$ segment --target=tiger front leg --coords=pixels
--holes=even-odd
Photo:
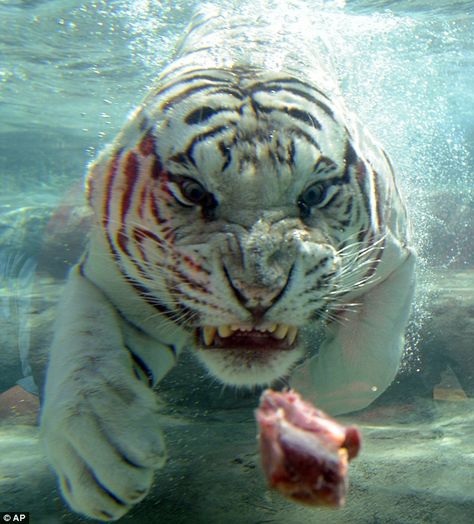
[[[135,504],[144,498],[152,484],[154,473],[166,460],[165,446],[159,426],[159,418],[156,395],[134,374],[131,356],[125,347],[119,319],[115,310],[103,294],[74,268],[69,279],[62,302],[50,356],[41,421],[41,433],[48,457],[58,476],[62,494],[72,509],[89,517],[104,520],[115,520],[121,517]]]

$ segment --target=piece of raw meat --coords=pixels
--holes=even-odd
[[[355,427],[345,427],[308,402],[303,400],[299,394],[292,390],[279,392],[268,389],[262,393],[256,415],[259,428],[259,438],[262,463],[269,485],[291,500],[310,505],[322,505],[339,507],[344,504],[348,485],[348,462],[358,454],[361,443],[361,432]]]

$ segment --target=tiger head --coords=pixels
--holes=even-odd
[[[361,153],[341,106],[312,85],[291,75],[273,74],[242,68],[192,70],[164,80],[131,117],[123,132],[92,168],[88,188],[97,219],[125,279],[136,284],[143,294],[154,299],[173,321],[191,334],[196,352],[212,374],[228,384],[249,386],[268,383],[286,374],[305,353],[304,327],[337,319],[374,273],[380,257],[380,215],[375,200],[381,191],[370,163]]]

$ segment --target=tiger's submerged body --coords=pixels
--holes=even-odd
[[[194,351],[210,372],[224,383],[237,386],[264,385],[283,377],[332,415],[364,408],[392,382],[399,364],[413,290],[414,254],[409,245],[407,219],[388,157],[344,106],[336,87],[322,67],[304,71],[294,65],[291,53],[270,69],[257,52],[263,28],[241,20],[226,22],[220,14],[198,14],[194,19],[173,61],[162,73],[156,86],[128,121],[122,132],[91,166],[87,182],[88,197],[96,216],[89,247],[79,264],[72,269],[61,304],[50,356],[42,418],[42,432],[48,455],[58,475],[63,495],[74,510],[97,519],[113,520],[121,517],[149,491],[155,471],[163,465],[166,453],[159,426],[156,398],[152,388],[171,368],[185,346]],[[325,336],[314,354],[312,330],[317,325]],[[243,42],[253,41],[255,53],[245,51]]]

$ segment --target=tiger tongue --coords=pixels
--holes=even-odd
[[[236,332],[231,336],[221,340],[222,345],[228,347],[246,347],[254,349],[278,349],[288,346],[284,340],[277,339],[270,334],[256,331],[251,331],[249,332]]]

